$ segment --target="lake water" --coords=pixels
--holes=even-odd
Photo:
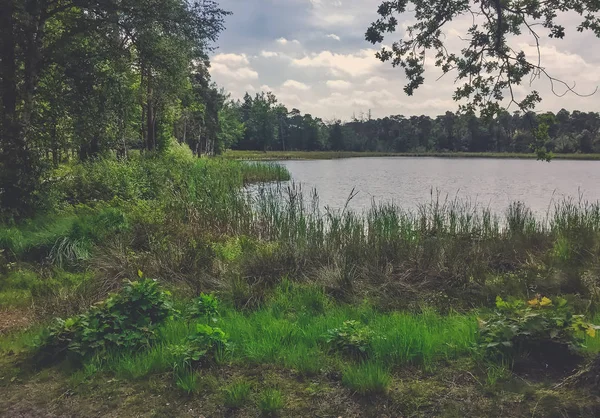
[[[343,208],[353,188],[357,193],[348,206],[358,211],[368,208],[373,200],[380,202],[392,202],[405,209],[414,209],[420,204],[430,202],[432,190],[434,195],[439,192],[441,197],[466,199],[491,209],[498,214],[504,213],[510,202],[522,201],[537,214],[545,214],[555,201],[566,198],[583,199],[592,202],[600,201],[600,161],[574,161],[556,160],[548,163],[531,160],[507,159],[375,157],[326,160],[279,161],[291,172],[294,181],[301,184],[306,195],[311,188],[316,188],[322,205],[334,208]]]

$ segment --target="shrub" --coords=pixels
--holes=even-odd
[[[251,391],[251,387],[250,383],[243,381],[235,382],[224,388],[223,392],[224,394],[224,405],[229,408],[239,408],[243,406],[248,400],[250,396]]]
[[[391,382],[391,378],[388,372],[379,364],[370,362],[348,366],[344,371],[342,377],[342,383],[350,389],[362,395],[369,395],[373,394],[386,393]]]
[[[371,348],[372,337],[372,333],[369,328],[357,321],[351,320],[344,322],[342,326],[338,328],[328,330],[325,337],[327,343],[335,350],[354,357],[367,357]]]
[[[219,304],[218,298],[211,294],[206,294],[202,293],[199,297],[193,300],[189,309],[188,314],[190,318],[209,318],[215,323],[219,314],[218,308]]]
[[[274,415],[282,409],[284,405],[284,400],[282,395],[280,391],[276,389],[266,389],[260,397],[258,405],[261,411],[265,415]]]
[[[191,367],[197,365],[203,361],[207,361],[214,360],[219,353],[228,348],[228,343],[226,334],[219,328],[201,324],[197,324],[194,332],[188,336],[185,344],[171,347],[171,354],[177,359],[176,366]]]
[[[120,292],[112,295],[83,314],[64,320],[58,319],[55,325],[49,328],[44,334],[38,344],[39,354],[53,357],[70,352],[76,353],[83,357],[89,357],[95,354],[102,355],[109,349],[134,349],[149,344],[155,336],[157,326],[174,312],[168,299],[169,294],[160,289],[157,282],[149,279],[143,279],[139,281],[127,281]]]
[[[538,296],[528,302],[518,301],[507,302],[498,296],[496,303],[496,311],[485,320],[480,320],[480,332],[481,344],[486,353],[491,357],[512,358],[529,354],[544,360],[549,366],[551,362],[560,362],[567,359],[560,357],[570,353],[575,355],[583,345],[585,334],[594,338],[598,327],[586,322],[583,315],[574,315],[569,308],[565,299],[557,298],[554,301],[546,297]]]

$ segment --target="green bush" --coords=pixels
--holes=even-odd
[[[560,298],[551,299],[539,296],[527,302],[521,301],[505,301],[499,296],[496,301],[496,310],[484,320],[480,319],[480,333],[481,345],[489,357],[513,358],[526,354],[545,357],[546,361],[560,361],[560,353],[577,353],[583,345],[585,333],[591,337],[595,337],[598,327],[586,322],[583,315],[574,315],[567,305],[567,300]]]
[[[171,353],[176,359],[176,367],[181,367],[188,368],[193,367],[203,362],[208,362],[215,359],[223,351],[228,348],[228,342],[226,334],[219,328],[197,323],[194,332],[188,336],[185,344],[172,346]]]
[[[193,300],[188,310],[188,316],[191,318],[207,318],[215,322],[219,314],[218,307],[219,309],[219,301],[214,295],[210,294],[206,294],[202,293],[199,297]]]
[[[371,348],[371,344],[373,337],[372,331],[366,326],[355,320],[344,321],[341,327],[328,330],[325,337],[326,342],[335,350],[348,355],[355,357],[363,358],[369,355]]]
[[[65,320],[58,319],[55,325],[49,328],[42,336],[38,344],[38,354],[44,359],[48,357],[55,358],[68,353],[75,353],[82,357],[90,357],[94,355],[102,356],[110,349],[122,349],[131,350],[149,345],[151,341],[155,338],[157,326],[174,313],[171,305],[168,292],[162,291],[159,287],[157,282],[149,279],[143,279],[138,281],[127,281],[120,292],[112,295],[103,302],[96,305],[85,313]]]

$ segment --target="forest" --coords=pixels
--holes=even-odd
[[[536,93],[518,103],[519,112],[507,112],[495,102],[530,73],[542,70],[506,46],[507,37],[529,27],[531,18],[560,39],[566,29],[554,23],[556,9],[582,14],[581,30],[600,31],[600,6],[596,0],[383,1],[364,40],[376,43],[395,30],[409,3],[417,12],[414,37],[377,56],[401,66],[408,74],[407,94],[423,84],[421,49],[435,48],[444,71],[458,68],[458,79],[474,80],[455,95],[472,103],[437,117],[409,115],[373,119],[370,113],[332,122],[286,107],[269,91],[236,100],[210,79],[210,58],[231,12],[212,0],[0,0],[0,417],[178,416],[229,417],[592,417],[600,414],[600,203],[574,199],[555,200],[542,217],[520,202],[508,202],[502,213],[470,201],[432,196],[412,210],[377,200],[363,212],[321,206],[318,190],[304,190],[283,165],[228,159],[229,150],[259,154],[269,151],[329,151],[333,154],[378,152],[453,153],[526,153],[546,159],[548,153],[600,153],[599,113],[562,110],[555,114],[534,112]],[[446,53],[439,27],[464,14],[484,21],[468,31],[473,43],[459,55]]]
[[[230,102],[230,108],[242,129],[239,136],[226,136],[231,139],[221,147],[245,150],[303,151],[320,151],[324,150],[345,151],[395,152],[399,153],[414,152],[475,152],[520,153],[533,152],[531,145],[535,142],[534,133],[542,122],[548,126],[548,136],[543,145],[548,152],[561,153],[600,153],[600,115],[596,112],[585,112],[560,110],[556,115],[550,112],[539,115],[533,112],[522,113],[502,111],[494,118],[481,118],[472,113],[457,114],[449,111],[438,117],[397,115],[378,119],[371,118],[370,113],[352,117],[349,122],[333,121],[326,122],[309,114],[302,115],[298,109],[289,110],[271,94],[259,93],[254,98],[247,94],[242,101]]]

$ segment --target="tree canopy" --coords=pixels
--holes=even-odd
[[[399,26],[398,16],[410,12],[416,22],[406,27],[403,38],[392,43],[391,47],[383,46],[376,56],[381,60],[403,68],[408,81],[404,91],[410,95],[424,83],[425,60],[429,53],[435,57],[435,64],[445,74],[453,72],[456,76],[457,87],[453,98],[458,101],[464,100],[463,110],[480,109],[483,115],[493,116],[499,112],[505,99],[525,112],[534,108],[541,98],[537,91],[532,91],[523,98],[516,97],[513,87],[522,83],[526,77],[547,77],[555,94],[579,93],[573,85],[553,77],[541,64],[539,60],[527,57],[524,51],[515,49],[510,41],[512,36],[528,34],[539,48],[540,37],[544,34],[552,38],[564,38],[569,31],[591,31],[600,38],[600,0],[394,0],[382,2],[378,9],[379,18],[366,31],[366,39],[374,44],[382,43],[388,33],[395,32]],[[465,44],[459,52],[448,49],[444,31],[451,23],[462,17],[469,18],[470,26],[464,37]],[[560,16],[567,12],[578,15],[580,23],[574,28],[566,28],[560,22]]]

